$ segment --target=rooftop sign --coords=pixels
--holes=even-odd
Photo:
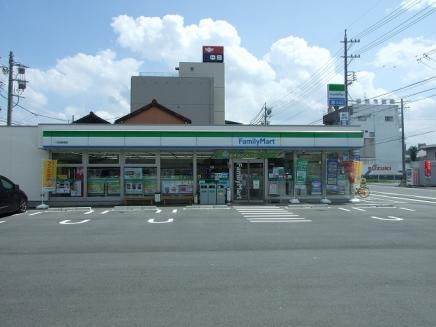
[[[203,62],[213,62],[222,63],[224,60],[224,47],[222,46],[203,46]]]

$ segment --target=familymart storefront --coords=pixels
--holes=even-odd
[[[50,202],[99,203],[119,203],[134,199],[142,200],[146,203],[151,203],[156,199],[155,194],[159,194],[161,202],[176,201],[204,204],[241,203],[286,202],[291,200],[316,201],[323,199],[348,199],[350,195],[350,185],[353,162],[363,144],[363,135],[361,131],[352,127],[296,126],[204,126],[180,125],[174,126],[146,125],[40,125],[41,145],[57,163],[56,189],[50,193]],[[208,199],[205,194],[207,187]]]

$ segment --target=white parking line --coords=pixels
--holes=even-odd
[[[163,211],[161,209],[157,209],[156,212],[157,213],[161,213]]]
[[[110,212],[110,210],[106,210],[100,213],[103,214],[108,214],[106,213]]]
[[[405,219],[397,217],[392,216],[388,216],[388,218],[384,218],[373,216],[371,216],[371,218],[379,220],[388,221],[401,221]]]
[[[178,210],[177,209],[173,209],[172,212],[173,213],[177,213]]]
[[[401,207],[398,209],[409,211],[416,211],[416,210],[408,208]]]
[[[82,224],[90,221],[90,219],[86,219],[84,220],[75,222],[71,222],[71,220],[65,220],[58,223],[60,224],[68,224],[66,225],[75,224]]]
[[[360,211],[367,211],[364,209],[355,207],[351,207],[354,209]]]
[[[90,214],[94,212],[94,210],[91,209],[83,214],[87,215]]]
[[[155,221],[155,219],[153,218],[151,219],[149,219],[148,222],[150,223],[159,224],[170,223],[174,221],[174,220],[175,219],[171,218],[166,221]]]
[[[312,222],[312,220],[307,220],[303,219],[305,220],[260,220],[250,221],[248,222],[255,223],[289,223],[306,222]]]
[[[0,224],[3,223],[7,222],[5,221],[0,221]]]
[[[344,208],[337,208],[340,210],[350,212],[351,210]]]
[[[398,197],[382,195],[378,195],[379,197],[392,198],[403,200],[405,200],[417,202],[429,203],[436,204],[436,201],[431,201],[415,199],[407,198]],[[406,196],[405,194],[404,196]]]
[[[36,212],[29,214],[29,216],[32,216],[42,214],[42,212]]]

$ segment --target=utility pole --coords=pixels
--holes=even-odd
[[[347,31],[345,28],[344,39],[344,40],[340,42],[344,43],[344,76],[345,98],[345,107],[348,113],[348,118],[350,121],[350,109],[348,106],[348,86],[351,85],[351,84],[354,79],[354,76],[350,81],[348,74],[348,63],[349,65],[348,59],[360,58],[360,55],[348,55],[348,44],[358,43],[361,41],[358,39],[348,39],[347,36]]]
[[[13,98],[14,96],[19,98],[20,95],[14,93],[14,82],[18,82],[18,86],[17,90],[22,93],[26,88],[26,84],[27,82],[24,77],[25,71],[26,66],[23,65],[14,61],[13,51],[10,51],[9,56],[8,79],[8,93],[7,102],[8,100],[7,109],[7,126],[12,126],[12,120]],[[19,68],[17,73],[16,78],[14,78],[14,67]]]
[[[7,113],[7,126],[11,126],[12,120],[12,113],[13,85],[13,70],[14,62],[13,55],[12,51],[10,51],[9,56],[9,64],[8,85],[8,94]]]
[[[266,104],[266,101],[264,104],[263,110],[264,108],[264,120],[263,125],[265,126],[269,125],[268,117],[269,119],[271,116],[271,108],[268,108]]]
[[[401,98],[401,130],[402,130],[401,134],[402,142],[401,141],[402,149],[402,183],[401,183],[404,187],[406,184],[406,177],[405,158],[405,145],[404,126],[404,105],[403,98]]]

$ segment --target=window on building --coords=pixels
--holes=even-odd
[[[149,164],[154,165],[156,162],[156,158],[155,154],[151,153],[129,153],[125,155],[125,163],[128,164],[142,164],[147,165]]]
[[[321,153],[317,153],[305,154],[298,154],[298,158],[296,164],[296,172],[295,187],[297,196],[320,196],[322,193],[322,170]]]
[[[166,153],[162,152],[161,155],[161,194],[193,194],[193,159],[191,153],[184,153],[170,152]]]
[[[157,167],[124,167],[124,176],[125,194],[130,196],[131,195],[136,195],[140,196],[145,195],[150,195],[154,194],[157,190]]]
[[[392,116],[385,116],[385,121],[388,122],[392,122],[394,119],[394,117]]]
[[[268,193],[269,197],[274,198],[282,198],[291,197],[293,194],[293,155],[290,151],[284,155],[284,158],[268,158]]]
[[[57,164],[82,164],[82,154],[80,153],[71,152],[65,153],[58,153],[54,152],[56,153],[52,153],[52,160],[57,160]]]
[[[119,196],[121,191],[120,182],[120,167],[97,167],[95,168],[88,168],[88,180],[87,184],[88,192],[88,196]]]
[[[326,189],[327,195],[349,195],[350,191],[350,178],[351,180],[350,168],[352,167],[353,161],[348,160],[350,156],[345,152],[333,152],[327,153],[326,170],[327,170],[326,181]]]
[[[119,162],[119,156],[118,154],[104,153],[99,153],[95,154],[89,154],[89,164],[118,164]]]

